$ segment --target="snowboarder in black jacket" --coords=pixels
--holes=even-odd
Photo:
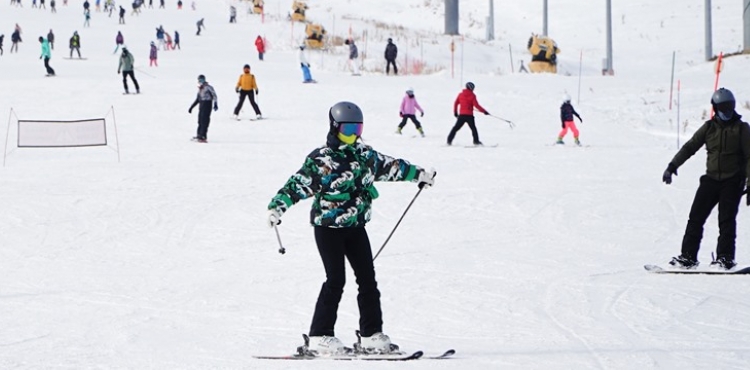
[[[395,62],[397,57],[398,50],[396,45],[392,42],[392,38],[388,38],[388,43],[386,47],[384,56],[387,62],[386,74],[390,74],[390,66],[393,65],[394,72],[397,76],[398,72],[398,69]]]
[[[690,212],[682,243],[681,254],[668,262],[673,266],[690,269],[698,265],[698,253],[703,234],[703,227],[712,210],[718,205],[719,236],[716,249],[717,255],[711,265],[728,270],[736,266],[735,258],[736,218],[742,195],[748,193],[750,169],[750,126],[741,120],[741,116],[735,112],[735,98],[729,90],[720,87],[713,95],[711,101],[715,115],[696,131],[691,139],[686,142],[670,162],[662,177],[664,183],[671,184],[673,175],[677,175],[677,169],[705,145],[707,151],[706,174],[701,177]],[[750,206],[750,195],[746,204]]]

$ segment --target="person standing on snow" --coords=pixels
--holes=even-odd
[[[577,117],[582,124],[582,119],[578,113],[576,112],[571,103],[571,99],[569,95],[565,94],[563,98],[563,103],[560,108],[560,112],[562,124],[562,129],[558,135],[556,144],[564,144],[563,139],[569,130],[571,130],[574,136],[575,144],[580,146],[579,136],[579,132],[574,121],[573,116]]]
[[[311,77],[310,69],[310,64],[307,59],[305,53],[305,45],[299,45],[299,58],[301,67],[303,74],[303,83],[312,83],[316,81]]]
[[[51,57],[51,53],[50,46],[48,40],[47,40],[40,36],[38,39],[41,45],[41,52],[40,59],[44,59],[44,65],[47,72],[47,76],[55,76],[55,72],[49,64]]]
[[[129,94],[129,90],[127,80],[127,78],[129,75],[136,89],[136,94],[140,93],[139,85],[134,75],[134,58],[127,48],[128,47],[123,46],[122,53],[120,59],[117,73],[120,74],[122,70],[123,81],[123,85],[125,90],[125,94]]]
[[[398,69],[396,65],[397,54],[398,52],[397,46],[393,43],[392,38],[388,38],[388,43],[386,47],[384,55],[387,63],[386,72],[387,76],[390,72],[390,66],[393,65],[394,73],[396,76],[398,73]]]
[[[197,27],[197,31],[196,35],[200,35],[202,29],[205,29],[204,22],[204,18],[202,18],[196,23]]]
[[[352,73],[355,77],[360,75],[359,68],[357,61],[358,57],[358,49],[353,39],[346,39],[345,44],[349,46],[349,62],[352,68]]]
[[[73,58],[73,54],[74,50],[77,52],[79,59],[81,59],[80,46],[81,46],[80,41],[80,37],[77,31],[75,31],[73,35],[69,40],[70,56],[71,60]]]
[[[14,31],[11,36],[12,45],[10,51],[12,54],[15,50],[15,52],[18,53],[18,43],[22,42],[20,28],[16,27]]]
[[[236,23],[236,9],[234,6],[230,6],[230,16],[229,23]]]
[[[122,31],[118,31],[116,38],[116,48],[113,54],[115,54],[124,43],[124,38],[121,32]]]
[[[47,35],[47,39],[50,45],[51,50],[54,50],[54,39],[55,37],[52,29],[51,28]]]
[[[261,61],[263,61],[263,58],[265,50],[265,44],[263,38],[259,35],[258,35],[255,41],[255,45],[258,53],[259,59]]]
[[[449,134],[447,140],[447,145],[451,145],[455,136],[459,129],[461,129],[464,124],[468,124],[472,132],[473,144],[478,146],[483,145],[479,139],[478,132],[475,123],[475,118],[473,112],[475,108],[486,115],[490,114],[479,104],[473,91],[475,87],[474,83],[468,81],[465,86],[466,88],[459,94],[454,102],[454,116],[458,119]],[[458,108],[460,105],[460,111]]]
[[[397,347],[384,332],[380,296],[376,281],[370,242],[365,226],[370,219],[372,201],[379,196],[373,182],[384,182],[405,181],[418,183],[420,188],[434,185],[435,172],[380,153],[358,141],[363,131],[363,114],[358,106],[350,102],[340,102],[329,108],[329,127],[325,145],[315,149],[308,155],[299,171],[290,177],[268,204],[267,226],[274,228],[278,225],[283,214],[293,205],[307,198],[314,198],[309,221],[314,228],[315,241],[326,273],[326,280],[321,289],[315,308],[309,333],[303,351],[324,355],[351,352],[335,335],[334,328],[345,282],[345,259],[349,260],[359,286],[357,299],[360,316],[357,348],[369,353],[389,353],[399,351]]]
[[[735,256],[736,218],[740,201],[743,194],[748,194],[746,205],[750,206],[750,147],[750,125],[742,121],[740,115],[735,112],[736,100],[729,89],[721,88],[712,94],[711,103],[715,114],[710,120],[706,121],[682,147],[670,162],[662,177],[664,183],[671,184],[673,174],[677,176],[677,169],[705,145],[707,153],[706,174],[702,176],[692,204],[682,243],[681,254],[670,261],[670,265],[687,269],[696,268],[699,264],[697,257],[703,234],[703,226],[714,207],[718,204],[719,210],[718,220],[719,226],[719,234],[716,251],[717,257],[710,265],[726,270],[736,267]]]
[[[149,67],[154,66],[158,67],[157,59],[158,57],[158,49],[155,43],[152,41],[150,44],[149,61],[150,59]]]
[[[126,10],[120,4],[119,9],[119,17],[118,24],[125,24],[125,18]]]
[[[243,72],[240,76],[235,89],[239,96],[239,100],[234,110],[234,118],[239,120],[239,114],[244,102],[246,96],[249,100],[251,105],[256,115],[256,119],[262,119],[261,112],[253,96],[259,92],[255,77],[254,75],[250,73],[250,66],[247,64],[243,66]]]
[[[180,49],[181,51],[180,42],[180,34],[175,29],[174,34],[174,47],[173,45],[172,49]]]
[[[401,104],[399,114],[402,119],[401,123],[400,123],[396,132],[397,134],[401,134],[402,129],[407,124],[407,119],[411,119],[421,136],[424,137],[424,133],[420,123],[416,118],[416,111],[419,110],[422,116],[424,116],[424,112],[417,101],[414,95],[414,92],[412,88],[408,88],[404,97]]]
[[[207,143],[207,133],[210,122],[211,110],[213,106],[213,111],[218,111],[218,97],[213,87],[208,84],[204,75],[199,75],[198,78],[198,91],[196,99],[190,107],[188,111],[191,114],[195,106],[199,104],[198,125],[197,134],[192,140],[203,143]]]
[[[0,55],[4,55],[2,54],[4,53],[3,48],[4,34],[0,34]]]

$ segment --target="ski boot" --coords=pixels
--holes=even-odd
[[[563,137],[558,137],[556,142],[554,143],[556,144],[563,145],[565,144],[562,138]]]
[[[673,257],[669,264],[676,267],[684,269],[696,269],[699,264],[696,258],[680,255],[676,257]]]
[[[423,130],[420,126],[420,128],[418,128],[418,132],[420,133],[421,137],[423,137],[424,139],[425,135]],[[400,134],[400,129],[399,132]]]
[[[402,128],[400,127],[398,127],[395,133],[399,135],[403,134],[402,133]]]
[[[309,336],[303,333],[304,345],[297,348],[298,355],[307,356],[324,356],[343,355],[352,353],[353,349],[344,346],[344,344],[337,338],[333,336]]]
[[[370,354],[403,354],[399,350],[399,345],[393,344],[388,336],[380,332],[376,333],[369,337],[362,337],[358,329],[356,332],[357,342],[353,345],[355,353]]]
[[[580,146],[581,146],[581,144],[578,138],[575,138],[575,145]]]
[[[721,256],[711,262],[710,266],[714,266],[724,270],[730,270],[736,266],[737,264],[732,258],[724,256]]]

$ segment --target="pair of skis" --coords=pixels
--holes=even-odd
[[[455,350],[450,349],[439,355],[433,356],[425,356],[423,351],[416,351],[411,353],[401,354],[360,354],[356,353],[350,354],[324,356],[314,355],[307,353],[279,356],[252,356],[257,359],[276,360],[328,360],[351,361],[408,361],[422,359],[446,359],[451,357],[455,354]]]

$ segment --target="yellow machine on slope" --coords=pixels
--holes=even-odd
[[[307,4],[303,1],[300,1],[294,0],[292,6],[293,11],[291,15],[292,20],[302,22],[304,22],[306,19],[305,13],[308,8]]]
[[[529,64],[529,70],[533,73],[557,73],[557,54],[561,52],[556,43],[550,37],[532,34],[527,44],[527,48],[532,55],[532,60]]]

